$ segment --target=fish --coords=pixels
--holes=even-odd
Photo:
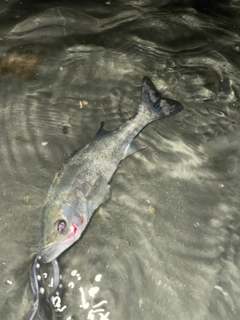
[[[143,77],[142,84],[141,99],[137,114],[114,131],[109,132],[104,129],[104,122],[102,122],[98,131],[95,136],[86,146],[75,151],[64,163],[55,177],[50,187],[43,207],[40,237],[38,253],[44,263],[49,263],[55,259],[79,239],[89,222],[95,210],[109,198],[110,194],[110,182],[120,163],[129,156],[140,150],[145,148],[145,146],[139,146],[134,139],[145,126],[154,121],[174,115],[183,110],[183,106],[178,102],[161,96],[152,82],[149,78]]]

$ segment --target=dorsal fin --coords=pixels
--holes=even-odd
[[[103,128],[105,124],[105,122],[101,122],[100,125],[100,127],[95,136],[94,139],[102,137],[105,135],[111,133],[107,131]]]

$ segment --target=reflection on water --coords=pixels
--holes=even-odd
[[[55,316],[64,319],[102,320],[107,319],[190,319],[239,319],[240,222],[238,193],[239,187],[239,99],[240,95],[239,52],[238,48],[240,44],[239,1],[147,1],[90,1],[55,2],[17,1],[13,0],[0,3],[0,86],[1,98],[0,121],[0,183],[2,195],[0,206],[1,229],[0,272],[2,283],[0,287],[0,319],[27,319],[33,299],[29,284],[29,264],[37,249],[42,206],[49,186],[55,174],[68,155],[91,140],[103,119],[108,130],[114,130],[137,111],[142,76],[149,76],[163,95],[180,101],[186,109],[176,117],[152,124],[137,137],[139,144],[149,147],[122,163],[113,179],[111,199],[97,211],[83,237],[58,259],[62,276],[62,287],[52,304],[63,311],[54,312]],[[48,277],[42,286],[46,289],[48,284]]]

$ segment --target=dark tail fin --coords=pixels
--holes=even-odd
[[[144,113],[146,118],[150,122],[156,120],[173,115],[183,110],[183,106],[178,102],[174,100],[162,97],[155,87],[150,79],[146,77],[143,78],[141,103],[139,109],[139,113]]]

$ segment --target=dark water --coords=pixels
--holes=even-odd
[[[60,295],[54,302],[58,312],[51,317],[59,319],[104,320],[145,320],[173,319],[186,320],[239,319],[240,283],[240,218],[239,209],[240,67],[240,1],[122,1],[1,1],[0,6],[0,163],[0,188],[2,195],[0,206],[1,233],[0,260],[0,319],[29,319],[33,297],[29,285],[29,264],[37,249],[42,207],[47,191],[55,174],[67,156],[77,148],[86,144],[94,135],[101,121],[106,120],[106,129],[113,130],[136,113],[139,101],[142,75],[150,77],[163,95],[178,100],[186,107],[179,115],[151,124],[138,136],[138,143],[149,147],[124,161],[113,179],[111,199],[99,208],[82,238],[58,259],[62,275]],[[46,270],[44,285],[49,292],[50,277]]]

